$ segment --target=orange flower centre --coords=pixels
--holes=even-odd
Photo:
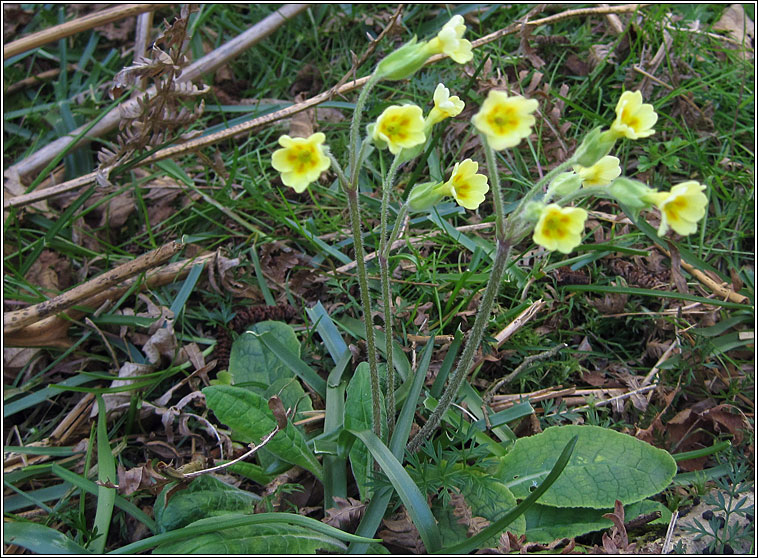
[[[389,138],[396,140],[404,140],[408,137],[407,130],[411,120],[406,116],[392,115],[384,119],[382,126],[382,133]]]
[[[303,173],[307,168],[312,167],[315,159],[315,154],[312,146],[294,146],[289,150],[287,158],[290,163],[295,167],[297,173]]]
[[[491,112],[487,120],[489,124],[497,133],[502,135],[505,134],[517,126],[518,118],[513,108],[509,107],[495,106]]]
[[[567,228],[571,220],[568,216],[562,215],[551,215],[545,220],[542,233],[547,239],[564,239],[567,235]]]

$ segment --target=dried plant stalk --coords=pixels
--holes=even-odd
[[[138,257],[53,298],[30,307],[4,314],[4,334],[11,333],[63,310],[116,284],[128,278],[155,267],[179,252],[184,247],[180,241],[172,241],[167,244]]]
[[[123,4],[81,17],[76,19],[38,32],[4,45],[3,50],[4,60],[21,53],[65,37],[135,15],[146,12],[156,10],[164,4]]]
[[[58,315],[49,316],[34,323],[12,332],[4,332],[4,342],[7,347],[48,346],[67,348],[72,344],[65,334],[73,319],[77,319],[86,314],[84,310],[72,309],[67,312],[68,320]],[[143,288],[155,288],[184,278],[193,266],[207,263],[216,257],[216,253],[210,253],[198,257],[168,264],[148,272],[142,285]],[[76,303],[84,307],[95,308],[101,305],[104,301],[117,299],[133,285],[137,278],[130,278],[114,286],[99,292]]]

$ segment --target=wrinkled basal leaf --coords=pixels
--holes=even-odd
[[[268,332],[295,355],[300,356],[300,344],[292,327],[285,323],[276,321],[266,321],[257,323],[241,334],[233,344],[230,354],[228,370],[232,377],[234,385],[248,388],[261,394],[278,379],[294,377],[294,373],[271,351],[265,346],[258,336]]]
[[[602,514],[611,513],[612,509],[602,510],[587,508],[558,508],[536,504],[525,512],[527,540],[531,542],[540,542],[547,543],[558,539],[575,537],[592,532],[610,528],[613,524],[611,520],[604,518]],[[671,513],[662,503],[647,499],[636,503],[625,506],[625,521],[631,521],[644,514],[660,511],[662,516],[650,524],[667,525],[670,520]]]
[[[529,495],[531,487],[539,485],[550,471],[562,449],[573,436],[578,436],[578,441],[569,462],[559,478],[538,500],[540,504],[557,507],[613,508],[616,498],[626,505],[636,502],[660,492],[668,486],[677,470],[676,464],[669,453],[628,435],[605,428],[594,426],[569,425],[550,427],[540,434],[518,439],[512,450],[503,458],[496,475],[513,493],[517,499],[522,499]]]
[[[218,420],[231,428],[238,439],[247,442],[260,443],[261,439],[272,431],[276,425],[272,412],[268,407],[267,400],[257,394],[243,388],[232,386],[217,385],[207,387],[202,390],[206,398],[207,405],[214,413]],[[307,446],[303,434],[289,421],[286,429],[277,433],[264,448],[286,462],[298,465],[312,472],[320,481],[323,477],[321,465]]]
[[[344,415],[344,428],[359,431],[373,429],[373,418],[369,365],[365,362],[361,362],[357,367],[346,389],[346,399]],[[365,501],[370,498],[373,492],[368,486],[369,475],[372,461],[369,451],[358,439],[353,445],[349,453],[350,462],[354,477],[358,486],[361,500]],[[382,422],[385,423],[386,419],[383,394],[380,393]]]
[[[251,525],[190,537],[186,540],[160,545],[154,550],[154,554],[194,554],[207,555],[232,554],[249,555],[266,554],[279,555],[302,554],[315,554],[319,551],[328,551],[332,553],[344,553],[347,547],[341,541],[301,526],[283,523],[273,524]]]
[[[173,484],[166,486],[156,500],[154,511],[159,533],[181,528],[197,520],[214,515],[218,515],[233,512],[252,512],[256,503],[260,501],[260,497],[252,493],[231,486],[209,475],[203,475],[194,479],[185,489],[174,492],[166,504],[167,493],[174,488]]]
[[[468,508],[466,512],[475,518],[482,518],[488,521],[487,525],[497,520],[517,505],[517,500],[508,488],[502,483],[484,471],[461,464],[456,464],[453,469],[454,473],[453,485],[459,490]],[[442,506],[439,501],[432,510],[440,525],[440,529],[445,547],[451,546],[460,542],[468,537],[467,529],[460,510],[456,513],[454,506]],[[524,534],[526,527],[524,517],[520,516],[507,527],[508,531],[518,534]],[[489,546],[498,547],[498,537],[493,537]]]

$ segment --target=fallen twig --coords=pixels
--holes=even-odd
[[[81,17],[32,34],[7,44],[3,48],[3,54],[4,60],[16,55],[62,38],[68,37],[80,32],[94,28],[138,14],[158,9],[164,4],[123,4]]]
[[[64,310],[86,298],[90,297],[128,278],[155,267],[179,252],[184,247],[180,241],[172,241],[167,244],[140,256],[51,299],[21,310],[4,313],[4,334],[11,333],[35,322]]]

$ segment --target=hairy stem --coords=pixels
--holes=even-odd
[[[384,179],[382,198],[380,228],[380,243],[378,255],[383,304],[385,337],[386,341],[385,350],[385,357],[387,369],[387,407],[388,429],[390,434],[394,428],[395,388],[395,375],[392,352],[392,333],[393,329],[392,316],[391,290],[390,286],[388,256],[389,258],[388,229],[388,216],[389,204],[395,175],[401,162],[401,157],[396,155]]]
[[[467,339],[463,352],[445,390],[441,396],[437,406],[423,427],[406,447],[409,452],[415,452],[438,426],[445,413],[454,400],[461,386],[467,377],[477,350],[480,344],[505,272],[511,251],[511,242],[507,235],[505,214],[502,194],[494,151],[483,137],[482,142],[484,146],[492,190],[496,221],[496,251],[491,273],[481,301],[479,310]]]
[[[362,151],[359,144],[361,117],[364,107],[369,94],[380,78],[377,74],[372,74],[361,90],[355,106],[351,123],[348,149],[349,147],[349,168],[351,188],[357,189],[359,159],[358,154]]]
[[[381,438],[380,391],[373,322],[371,314],[371,304],[368,286],[367,273],[365,263],[357,189],[347,189],[345,193],[347,197],[353,237],[356,262],[356,268],[363,311],[369,368],[370,372],[373,416],[373,432]]]

